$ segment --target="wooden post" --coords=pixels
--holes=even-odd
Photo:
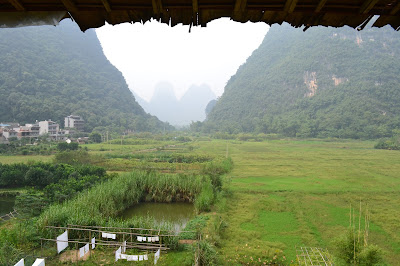
[[[125,243],[125,233],[121,234],[123,235],[123,241],[122,241],[124,246],[125,252],[126,254],[126,247],[127,245]]]
[[[130,233],[131,238],[131,242],[133,242],[132,229],[130,229],[130,231],[131,235]]]
[[[91,231],[89,231],[89,256],[91,256],[91,242],[92,240],[91,235]]]
[[[162,229],[159,229],[158,235],[159,239],[159,244],[161,249],[162,243],[162,239],[160,235],[160,230]]]

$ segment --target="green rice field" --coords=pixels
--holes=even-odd
[[[221,217],[227,226],[216,243],[216,249],[222,265],[258,265],[271,263],[270,257],[284,265],[296,264],[296,247],[304,246],[326,248],[333,256],[336,252],[334,240],[348,231],[350,207],[354,208],[357,222],[361,203],[361,214],[363,218],[367,209],[370,214],[370,231],[368,241],[379,246],[384,252],[385,263],[389,265],[398,265],[400,260],[400,151],[373,149],[375,141],[335,140],[274,140],[259,142],[203,139],[161,149],[164,157],[171,153],[180,153],[193,159],[195,155],[217,158],[231,157],[234,164],[233,170],[226,175],[228,194],[223,207],[217,204],[208,215]],[[138,167],[138,157],[147,159],[146,165],[155,168],[159,166],[162,171],[186,171],[199,169],[203,163],[156,162],[154,159],[163,145],[176,145],[173,143],[160,141],[138,145],[102,144],[85,145],[97,160],[96,164],[105,166],[109,171],[124,172]],[[184,265],[190,253],[187,249],[183,252],[174,252],[160,259],[159,265],[171,265],[174,261]],[[23,162],[30,160],[39,160],[50,161],[53,157],[39,156],[0,156],[0,163]],[[148,153],[150,156],[138,156],[137,153]],[[360,219],[363,227],[365,219]],[[182,254],[182,260],[177,259]],[[210,239],[214,236],[206,235]]]
[[[362,201],[362,212],[368,208],[371,218],[369,241],[384,249],[386,263],[397,266],[400,258],[400,153],[396,151],[373,149],[374,142],[349,141],[337,142],[291,140],[291,141],[245,142],[228,143],[229,154],[234,162],[234,168],[230,175],[233,195],[229,200],[229,208],[223,215],[229,225],[221,243],[220,252],[226,262],[235,262],[242,264],[251,263],[265,253],[277,253],[281,257],[285,256],[285,265],[295,260],[296,246],[306,246],[327,248],[331,253],[335,252],[333,241],[336,237],[345,233],[349,225],[349,213],[350,205],[357,210]],[[226,150],[226,143],[219,143],[221,151]],[[283,250],[281,256],[278,250]]]

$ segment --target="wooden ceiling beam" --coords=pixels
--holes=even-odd
[[[245,10],[246,12],[247,0],[236,0],[234,6],[233,14],[232,15],[233,19],[240,21],[241,21],[244,16]]]
[[[10,2],[14,7],[17,11],[26,11],[26,10],[22,3],[18,0],[8,0],[8,2]]]
[[[247,0],[236,0],[235,3],[234,7],[234,11],[235,13],[238,12],[244,12],[246,8],[247,4]]]
[[[70,0],[61,0],[61,1],[66,8],[69,12],[77,12],[78,10],[77,5],[76,7],[75,3]]]
[[[325,5],[327,1],[328,0],[320,0],[315,10],[316,13],[320,12],[321,10]]]
[[[198,0],[192,0],[192,25],[198,26],[199,24],[199,9]]]
[[[106,10],[106,11],[110,13],[112,10],[110,5],[108,1],[109,0],[101,0]]]
[[[162,9],[163,9],[161,0],[152,0],[152,5],[154,14],[158,15],[162,13]]]
[[[288,13],[292,13],[294,10],[297,4],[298,0],[287,0],[284,7],[284,11]]]
[[[394,8],[390,11],[390,15],[394,15],[400,11],[400,2],[398,3],[397,4],[395,7],[392,7]]]
[[[360,14],[366,14],[380,1],[378,0],[368,0],[367,1],[366,0],[360,8],[359,11]]]
[[[195,14],[199,12],[198,4],[198,0],[193,0],[192,2],[193,14]]]

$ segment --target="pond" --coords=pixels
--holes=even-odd
[[[13,211],[15,202],[15,197],[13,196],[0,196],[0,216],[4,215]]]
[[[195,215],[195,209],[193,204],[187,203],[141,203],[123,211],[122,218],[126,219],[134,217],[150,217],[154,218],[157,224],[160,225],[166,222],[173,223],[175,232],[177,232],[183,229],[188,221],[192,219]]]

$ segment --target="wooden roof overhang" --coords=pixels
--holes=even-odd
[[[114,25],[125,22],[144,22],[155,19],[173,26],[181,23],[185,25],[199,25],[204,26],[212,20],[223,17],[228,17],[235,21],[242,22],[264,22],[268,24],[287,22],[296,27],[305,26],[305,28],[318,25],[338,27],[346,25],[361,29],[376,15],[380,16],[373,25],[379,27],[390,25],[396,30],[400,30],[400,0],[216,0],[85,0],[0,0],[0,26],[7,26],[7,20],[14,21],[8,25],[14,25],[23,20],[32,22],[34,25],[35,20],[42,21],[48,18],[59,20],[69,17],[76,21],[82,31],[92,28],[100,27],[107,22]]]

